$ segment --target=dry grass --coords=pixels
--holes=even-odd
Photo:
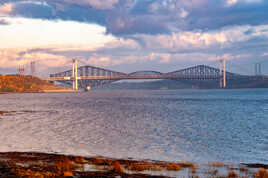
[[[70,171],[67,171],[63,173],[63,176],[66,177],[72,177],[73,175],[74,174]]]
[[[78,168],[79,166],[71,161],[68,157],[64,156],[59,156],[54,159],[54,162],[50,163],[44,163],[36,164],[38,163],[28,165],[24,167],[12,164],[13,165],[13,169],[12,167],[11,172],[15,174],[18,177],[57,177],[68,176],[72,176],[73,174],[72,172]]]
[[[228,178],[238,178],[238,174],[236,172],[232,171],[231,171],[229,172],[228,173]]]
[[[17,169],[13,169],[10,171],[16,175],[16,177],[25,177],[36,178],[51,177],[56,177],[61,175],[58,175],[58,174],[47,171],[36,171],[29,169],[23,169],[15,168]]]
[[[239,171],[244,172],[248,172],[249,170],[249,168],[245,166],[241,165],[239,167]]]
[[[178,171],[182,168],[176,163],[169,163],[166,165],[166,169],[169,171]]]
[[[102,158],[101,158],[95,157],[97,158],[93,158],[88,161],[89,164],[98,165],[104,166],[108,166],[110,163],[110,161],[106,159]]]
[[[207,166],[216,167],[223,167],[226,165],[224,163],[220,162],[212,162],[207,164],[209,165]]]
[[[179,162],[178,165],[184,168],[197,168],[199,167],[195,164],[191,162]]]
[[[268,178],[268,170],[267,172],[264,168],[260,168],[254,175],[255,178]]]
[[[92,177],[113,177],[117,176],[138,178],[136,177],[154,177],[141,172],[146,171],[179,171],[182,169],[187,169],[193,172],[188,172],[189,177],[198,177],[198,174],[195,174],[198,167],[196,164],[189,162],[175,162],[147,161],[125,160],[117,160],[99,157],[97,158],[86,158],[77,156],[68,156],[51,154],[33,153],[0,153],[0,157],[6,161],[0,161],[0,177],[39,177],[79,177],[87,176]],[[222,167],[224,164],[216,162],[217,163],[210,163],[207,170],[199,170],[211,178],[262,178],[268,178],[268,173],[265,168],[261,168],[254,173],[254,169],[240,164],[240,167],[231,169],[225,164],[224,169],[230,172],[223,175],[221,173]],[[87,171],[81,168],[86,165],[92,165],[97,167],[98,171],[95,170]],[[126,170],[137,172],[135,173],[130,173]],[[163,178],[166,176],[157,176]]]
[[[109,166],[109,168],[113,171],[117,173],[123,173],[124,171],[124,170],[121,164],[117,161],[113,161]]]
[[[83,157],[77,156],[79,157],[74,157],[73,161],[78,164],[85,164],[87,162],[85,158]]]
[[[152,163],[153,162],[145,161],[141,161],[139,162],[131,162],[126,165],[127,169],[133,171],[140,172],[148,170],[155,171],[160,171],[164,168],[161,167],[161,165]]]
[[[182,164],[183,166],[182,165],[181,167],[181,163],[171,162],[158,162],[142,161],[138,161],[134,162],[135,161],[126,163],[126,166],[128,170],[139,172],[146,171],[160,171],[164,170],[171,171],[178,171],[182,169],[183,168],[187,168],[196,169],[197,167],[197,166],[193,164],[189,165],[191,164],[184,165],[186,164]]]

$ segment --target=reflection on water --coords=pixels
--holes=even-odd
[[[64,153],[88,156],[99,155],[117,158],[128,158],[178,161],[176,160],[202,162],[212,161],[237,162],[253,162],[268,163],[268,90],[179,90],[177,91],[94,91],[87,93],[24,94],[0,95],[0,111],[7,112],[0,115],[0,151],[35,151]]]

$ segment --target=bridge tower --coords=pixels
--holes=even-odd
[[[78,90],[78,79],[77,81],[78,76],[77,63],[77,59],[73,59],[73,68],[72,72],[73,82],[73,90]]]
[[[258,76],[262,75],[261,70],[261,63],[255,63],[255,75]]]
[[[226,59],[224,58],[220,60],[219,70],[220,84],[220,88],[226,88]]]
[[[35,61],[31,61],[30,64],[30,72],[31,76],[35,76],[34,75],[36,71],[35,64],[37,63]]]
[[[20,75],[24,75],[25,73],[25,69],[24,65],[20,65],[22,66],[19,66],[18,71],[19,76]]]

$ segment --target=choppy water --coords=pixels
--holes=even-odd
[[[128,158],[161,160],[205,162],[210,161],[219,161],[241,163],[268,163],[268,90],[209,90],[147,91],[94,91],[86,93],[22,94],[0,95],[0,111],[17,111],[0,116],[0,151],[32,151],[51,152],[90,156],[101,155],[116,158]]]

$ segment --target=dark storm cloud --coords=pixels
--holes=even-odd
[[[249,25],[254,26],[268,24],[268,18],[267,20],[268,10],[268,2],[264,1],[261,3],[238,3],[230,7],[223,6],[225,5],[218,6],[212,3],[208,4],[206,8],[202,8],[196,9],[190,12],[186,22],[186,30],[194,30],[198,29],[205,30],[211,30],[218,29],[229,26]]]
[[[134,16],[126,15],[120,16],[123,14],[113,14],[113,16],[109,17],[107,20],[107,32],[112,34],[119,35],[140,34],[144,33],[147,34],[158,34],[165,33],[169,32],[168,26],[167,26],[163,23],[159,23],[159,19],[154,18],[150,16],[142,15],[144,16]]]
[[[36,2],[30,1],[26,1],[28,2],[19,2],[14,4],[12,10],[11,15],[16,16],[21,16],[29,18],[34,18],[52,20],[69,20],[82,22],[89,23],[94,23],[102,25],[106,24],[106,12],[102,10],[98,10],[91,7],[86,8],[82,6],[76,5],[62,7],[65,9],[58,10],[57,4],[43,2],[43,3]]]
[[[268,24],[268,1],[253,2],[242,0],[230,5],[227,4],[227,0],[196,0],[194,1],[182,0],[111,0],[106,2],[112,4],[105,8],[101,8],[103,1],[93,0],[86,1],[80,0],[75,1],[65,0],[42,0],[44,1],[34,0],[30,1],[12,0],[3,0],[1,4],[8,3],[14,3],[14,7],[11,15],[22,16],[31,18],[71,20],[87,23],[95,23],[107,27],[107,33],[111,33],[118,36],[124,36],[132,34],[161,34],[170,33],[176,31],[186,31],[203,30],[201,31],[217,30],[229,26],[249,25],[254,26]],[[94,7],[92,2],[101,2],[98,7]]]
[[[12,13],[14,15],[19,16],[17,15],[31,18],[52,19],[53,19],[52,12],[53,9],[47,4],[45,3],[35,3],[25,2],[23,3],[17,3],[17,4],[13,6]]]

